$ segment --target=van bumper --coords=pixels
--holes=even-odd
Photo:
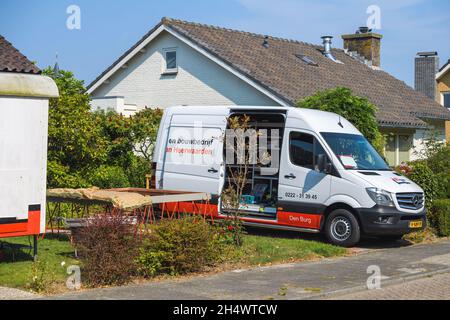
[[[357,209],[362,226],[361,226],[364,233],[368,235],[401,235],[425,229],[427,223],[426,218],[426,210],[425,208],[419,213],[412,214],[403,212],[391,207],[382,207],[377,205],[371,208],[363,208]],[[410,221],[418,221],[422,220],[422,227],[418,228],[410,228]]]

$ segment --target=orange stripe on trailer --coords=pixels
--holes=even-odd
[[[40,234],[40,221],[41,211],[30,211],[28,214],[28,222],[20,223],[16,223],[0,225],[0,238],[15,237],[31,235],[36,235]]]

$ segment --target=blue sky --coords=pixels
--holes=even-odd
[[[0,32],[32,61],[36,61],[41,68],[54,64],[56,51],[59,55],[59,63],[61,68],[73,71],[78,78],[85,80],[87,84],[139,39],[164,16],[226,27],[320,44],[320,36],[330,34],[335,36],[333,46],[342,48],[341,34],[352,33],[360,26],[365,25],[368,17],[366,11],[369,5],[377,5],[381,10],[381,29],[375,31],[383,34],[381,63],[384,70],[413,86],[414,55],[419,51],[438,51],[442,66],[450,57],[450,0],[317,0],[313,1],[287,0],[169,0],[162,1],[148,0],[0,0]],[[74,4],[81,8],[81,30],[68,30],[65,22],[69,16],[66,12],[67,6]]]

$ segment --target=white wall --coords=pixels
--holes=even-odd
[[[125,96],[125,104],[136,104],[138,109],[145,107],[166,107],[176,105],[261,105],[273,106],[278,104],[249,85],[168,33],[164,31],[146,47],[146,52],[137,54],[127,65],[126,69],[121,69],[109,79],[109,83],[102,85],[92,93],[93,98],[113,96]],[[174,75],[162,75],[163,67],[163,49],[177,47],[178,74]]]
[[[94,111],[100,110],[109,111],[114,111],[127,117],[134,114],[137,110],[137,105],[127,104],[126,105],[124,97],[118,96],[114,96],[110,97],[94,98],[91,101],[91,109]]]
[[[435,123],[431,122],[429,129],[417,129],[413,136],[413,149],[411,150],[410,159],[411,161],[423,158],[423,154],[425,147],[425,142],[435,135],[435,140],[445,143],[446,139],[445,134],[445,124],[441,121],[443,123]]]
[[[0,120],[0,216],[21,219],[28,219],[28,205],[41,204],[41,231],[45,231],[46,187],[47,136],[48,132],[48,98],[29,98],[0,96],[0,108],[3,112]]]

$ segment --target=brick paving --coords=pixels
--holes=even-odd
[[[330,300],[450,300],[450,273],[445,273],[402,283],[384,287],[380,289],[370,290],[328,298]]]

